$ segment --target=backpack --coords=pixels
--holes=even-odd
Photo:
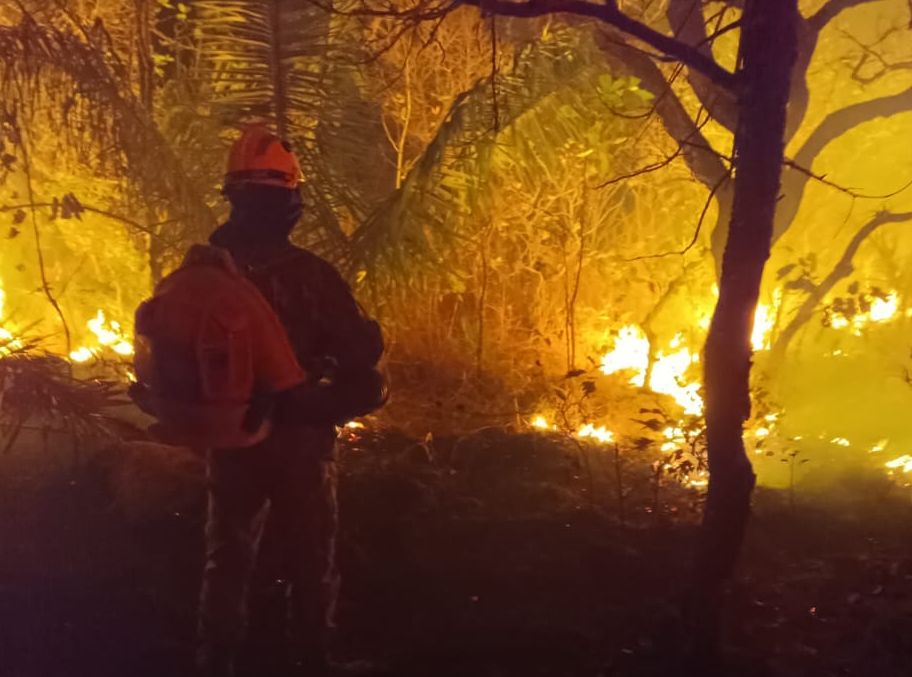
[[[151,431],[163,441],[195,447],[233,448],[250,446],[266,438],[270,431],[269,409],[274,395],[304,383],[308,379],[296,358],[280,320],[257,288],[240,273],[227,251],[216,247],[197,245],[190,249],[180,268],[157,284],[153,296],[138,307],[135,318],[135,351],[134,364],[137,380],[130,392],[135,402],[158,421]]]
[[[305,406],[298,397],[298,405],[313,413],[314,417],[341,424],[353,418],[367,415],[382,407],[389,399],[388,380],[379,365],[386,348],[382,328],[354,298],[349,287],[331,264],[307,251],[296,248],[286,255],[260,265],[247,267],[246,275],[261,291],[284,322],[298,351],[298,358],[319,381]],[[315,336],[331,338],[331,345],[320,345]],[[301,331],[295,331],[295,325],[304,325]]]

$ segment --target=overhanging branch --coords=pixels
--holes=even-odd
[[[831,21],[844,11],[853,7],[865,4],[870,4],[878,0],[830,0],[825,5],[807,20],[810,27],[819,32]]]
[[[877,230],[885,225],[912,221],[912,212],[896,213],[882,210],[858,230],[849,242],[839,260],[825,279],[815,286],[801,305],[795,315],[781,333],[773,346],[774,361],[778,362],[785,353],[789,344],[801,327],[812,318],[819,305],[838,282],[854,272],[854,258],[864,241]]]
[[[696,70],[717,84],[731,90],[734,86],[737,76],[717,63],[711,56],[679,40],[661,33],[623,13],[612,0],[603,4],[596,4],[582,0],[527,0],[523,2],[512,2],[508,0],[457,0],[458,4],[475,6],[486,12],[507,16],[528,18],[560,13],[564,13],[593,18],[610,25],[638,39],[664,54],[675,59]]]
[[[793,159],[796,164],[805,168],[811,168],[816,158],[831,142],[864,123],[871,122],[879,118],[888,117],[912,110],[912,87],[896,94],[877,98],[851,105],[830,114],[821,122],[808,138]],[[783,175],[784,196],[778,207],[774,232],[774,241],[778,239],[790,226],[798,212],[807,184],[813,176],[790,167]]]

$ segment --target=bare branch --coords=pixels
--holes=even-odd
[[[707,22],[703,17],[702,4],[699,0],[670,0],[666,9],[666,16],[677,38],[707,56],[712,56],[712,38],[708,32]],[[735,130],[737,123],[737,101],[733,92],[717,86],[715,82],[696,71],[689,71],[686,78],[703,106],[709,110],[715,120],[731,132]],[[725,18],[727,7],[723,7],[718,14],[716,21],[720,24]]]
[[[682,256],[689,252],[697,242],[710,207],[714,198],[721,188],[731,177],[730,172],[722,176],[718,182],[712,187],[707,197],[700,215],[691,240],[685,247],[680,250],[667,252],[624,259],[625,262],[632,262],[674,256]]]
[[[847,31],[841,31],[845,38],[854,43],[862,52],[854,66],[851,77],[856,81],[864,85],[873,83],[889,73],[901,70],[912,70],[912,60],[890,62],[877,49],[892,36],[907,29],[903,27],[893,26],[871,43],[865,43]],[[865,68],[870,64],[876,64],[875,68],[872,72]]]
[[[862,244],[871,234],[884,225],[912,221],[912,212],[896,213],[882,210],[857,231],[848,244],[839,260],[827,277],[814,287],[791,320],[780,334],[773,347],[773,355],[780,357],[784,354],[789,344],[801,327],[811,319],[818,306],[839,281],[851,275],[854,270],[853,259]]]
[[[815,159],[831,142],[862,124],[912,110],[912,87],[895,94],[877,98],[851,105],[830,114],[816,127],[792,160],[802,167],[812,167]],[[798,212],[807,183],[813,177],[791,168],[783,174],[784,197],[778,206],[774,234],[774,242],[788,229]]]
[[[90,213],[94,213],[112,220],[117,221],[149,236],[164,241],[168,244],[174,244],[166,241],[155,229],[156,227],[177,222],[179,219],[175,218],[169,219],[147,226],[127,217],[96,207],[80,202],[81,209]],[[0,205],[0,213],[28,209],[53,209],[55,205],[53,202],[37,202],[35,203],[29,203],[10,205]]]
[[[619,48],[617,40],[609,40],[609,31],[601,31],[596,34],[596,40],[608,62],[622,71],[636,76],[640,81],[640,86],[654,96],[653,111],[658,115],[672,139],[687,141],[682,149],[682,155],[696,178],[708,187],[712,187],[722,176],[727,174],[727,169],[678,98],[661,70],[652,60],[641,54],[627,50],[621,51],[623,44]]]
[[[617,176],[598,185],[595,187],[601,189],[649,173],[656,171],[670,165],[676,159],[682,156],[691,138],[701,135],[702,130],[711,118],[709,115],[703,122],[696,123],[688,138],[680,141],[676,150],[671,154],[662,159],[650,163],[628,173]]]
[[[733,88],[736,80],[736,75],[725,69],[709,55],[679,40],[661,33],[623,13],[612,0],[604,4],[596,4],[582,0],[528,0],[519,3],[506,0],[457,0],[458,4],[475,6],[486,12],[509,16],[530,18],[559,13],[564,13],[593,18],[617,28],[649,45],[663,54],[673,58],[698,71],[719,85],[729,89]]]
[[[912,180],[910,180],[897,189],[888,193],[874,195],[862,193],[837,183],[827,178],[826,175],[814,173],[809,169],[800,165],[793,160],[787,158],[782,161],[784,165],[801,173],[812,179],[847,195],[855,199],[865,199],[882,200],[894,197],[908,190],[912,185]]]

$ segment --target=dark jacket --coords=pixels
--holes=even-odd
[[[285,327],[300,364],[311,377],[309,386],[290,393],[280,400],[279,420],[300,421],[303,417],[316,422],[341,422],[361,412],[362,407],[355,401],[365,386],[363,379],[368,378],[378,356],[364,355],[366,322],[348,284],[331,264],[315,254],[292,244],[284,237],[263,237],[263,230],[255,243],[248,235],[249,230],[234,227],[230,222],[216,231],[210,239],[213,244],[228,249],[239,265],[270,303]]]

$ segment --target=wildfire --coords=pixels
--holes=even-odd
[[[12,351],[22,347],[21,341],[7,328],[3,324],[5,304],[6,295],[1,282],[0,283],[0,355],[8,354]]]
[[[615,441],[614,433],[603,426],[596,426],[590,423],[582,425],[574,434],[575,438],[594,441],[600,444],[609,444]],[[538,414],[529,421],[530,426],[537,430],[545,432],[558,430],[558,426],[553,424],[543,415]]]
[[[536,415],[531,421],[532,427],[538,430],[553,430],[557,427],[548,422],[548,420],[542,415]]]
[[[883,323],[892,320],[898,314],[900,303],[899,294],[895,291],[891,291],[883,297],[873,297],[870,301],[870,305],[867,311],[850,316],[836,312],[829,315],[826,319],[828,326],[834,329],[850,329],[855,336],[860,336],[867,325],[874,323]]]
[[[683,430],[679,428],[668,426],[663,431],[663,436],[665,440],[660,448],[662,452],[668,453],[674,451],[686,442],[686,436]]]
[[[584,439],[593,439],[600,443],[605,444],[611,443],[614,439],[614,434],[603,426],[597,427],[591,424],[584,424],[577,432],[577,437]]]
[[[687,373],[691,367],[699,361],[698,355],[683,345],[683,336],[678,334],[669,345],[671,352],[657,352],[649,379],[649,388],[655,392],[669,395],[679,403],[687,414],[697,415],[703,411],[703,401],[699,394],[700,383],[687,381]],[[644,387],[649,364],[650,345],[648,339],[637,325],[628,325],[621,328],[615,341],[614,348],[603,356],[601,360],[600,370],[607,375],[623,371],[633,372],[629,383],[637,387]]]
[[[908,455],[904,455],[897,458],[884,464],[889,470],[901,469],[905,473],[912,472],[912,456]]]
[[[614,349],[602,356],[600,370],[607,375],[628,370],[633,372],[629,384],[639,387],[645,386],[645,375],[648,368],[650,344],[648,340],[637,325],[628,325],[620,329],[614,344]]]
[[[773,291],[771,304],[758,304],[755,312],[752,332],[751,337],[751,344],[754,351],[759,351],[770,350],[772,334],[778,316],[782,301],[782,290],[778,288]]]
[[[133,346],[124,333],[121,324],[116,321],[108,321],[103,310],[98,310],[95,316],[87,322],[88,329],[95,335],[98,345],[93,348],[82,346],[72,351],[69,356],[73,362],[84,363],[100,355],[104,349],[108,348],[118,355],[126,357],[133,354]]]

